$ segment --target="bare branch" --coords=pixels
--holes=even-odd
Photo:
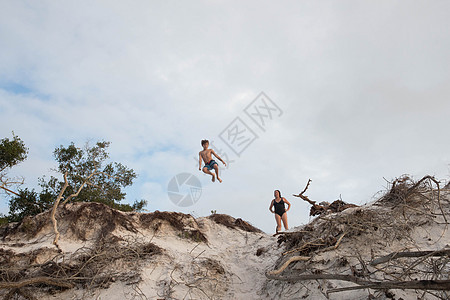
[[[290,258],[277,270],[269,271],[268,274],[271,275],[275,275],[279,274],[285,270],[292,262],[297,261],[306,261],[310,259],[311,259],[311,257],[299,256],[294,256]]]
[[[328,250],[333,250],[337,249],[345,235],[346,235],[345,231],[339,238],[334,246],[330,246],[326,248],[322,249],[321,248],[321,252],[330,251]]]
[[[0,186],[1,189],[3,189],[8,192],[14,194],[18,196],[19,196],[21,195],[9,189],[4,186]]]
[[[448,250],[428,251],[424,251],[402,252],[394,252],[390,254],[376,259],[369,263],[373,266],[380,264],[388,262],[394,259],[405,257],[417,257],[428,256],[426,257],[432,256],[437,257],[442,256],[446,256],[450,255],[450,249],[446,249]]]
[[[37,284],[44,284],[61,287],[66,288],[73,288],[74,286],[73,284],[68,282],[64,279],[59,279],[51,277],[36,277],[34,278],[26,279],[16,282],[0,282],[0,289],[16,289],[21,288],[25,286]]]
[[[266,277],[269,279],[284,281],[291,281],[291,282],[307,280],[321,280],[319,279],[328,280],[336,280],[352,282],[358,284],[362,285],[364,284],[368,285],[369,284],[373,284],[373,282],[351,275],[333,274],[311,274],[299,275],[281,276],[277,276],[267,273],[266,272]]]
[[[51,215],[51,219],[52,221],[55,234],[55,237],[53,243],[58,249],[58,250],[62,251],[61,250],[58,244],[58,240],[60,235],[58,230],[57,227],[57,221],[55,217],[56,211],[56,210],[63,195],[68,185],[67,176],[67,171],[64,175],[64,184],[58,196],[54,203]]]
[[[311,200],[306,196],[304,194],[308,188],[310,184],[310,182],[313,180],[309,179],[308,180],[308,181],[303,191],[297,195],[293,194],[293,196],[298,197],[299,197],[305,201],[306,201],[312,205],[315,205],[316,203],[316,202]]]
[[[450,280],[414,280],[410,281],[391,281],[375,282],[367,284],[364,284],[357,286],[348,287],[332,289],[328,290],[328,293],[332,293],[346,291],[350,290],[365,289],[369,288],[372,289],[403,289],[426,290],[450,290]]]
[[[62,205],[64,205],[71,199],[79,195],[79,194],[84,187],[88,182],[90,178],[96,174],[96,170],[94,170],[86,179],[81,185],[77,191],[76,193],[70,195],[63,201]],[[66,181],[67,181],[66,177],[65,180]]]

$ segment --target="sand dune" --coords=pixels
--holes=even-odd
[[[218,214],[196,219],[189,215],[175,212],[123,213],[97,203],[74,203],[58,209],[57,216],[60,234],[59,250],[52,243],[54,235],[48,212],[26,219],[20,224],[10,224],[1,228],[0,259],[1,270],[0,295],[6,299],[321,299],[429,299],[446,299],[447,293],[435,287],[444,287],[448,278],[449,231],[447,221],[450,217],[450,199],[448,190],[437,190],[431,181],[424,181],[416,186],[410,179],[404,179],[376,202],[360,207],[350,208],[339,213],[321,215],[307,224],[275,237],[262,232],[243,220]],[[433,290],[425,290],[411,284],[430,283],[433,279]],[[399,257],[406,252],[409,257]],[[394,253],[386,259],[381,258]]]

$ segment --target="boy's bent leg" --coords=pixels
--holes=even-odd
[[[214,167],[217,178],[218,179],[221,184],[222,182],[222,181],[219,177],[219,169],[217,164],[215,164]]]
[[[212,182],[215,182],[215,175],[211,172],[209,171],[207,167],[204,167],[203,170],[203,172],[212,176]]]

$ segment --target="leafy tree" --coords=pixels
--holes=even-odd
[[[57,171],[63,175],[66,174],[68,187],[64,190],[63,199],[84,202],[98,202],[103,203],[113,208],[125,211],[140,211],[148,203],[144,200],[137,201],[132,205],[119,203],[125,199],[126,194],[122,189],[133,184],[133,180],[137,177],[133,169],[130,169],[120,163],[114,162],[107,162],[109,155],[107,150],[111,142],[100,141],[91,147],[87,142],[83,148],[78,148],[72,143],[66,147],[62,146],[55,148],[54,155],[58,164]],[[11,199],[9,220],[20,220],[26,215],[33,215],[38,213],[43,209],[49,208],[49,204],[48,199],[52,199],[52,204],[64,186],[65,182],[51,175],[49,179],[44,178],[40,178],[40,185],[42,189],[38,196],[34,191],[21,190],[20,195]]]
[[[0,226],[4,225],[8,223],[8,217],[7,217],[2,214],[0,214]]]
[[[76,193],[79,188],[85,183],[82,190],[74,200],[86,202],[101,202],[111,206],[118,203],[125,198],[126,194],[121,189],[131,185],[136,176],[134,170],[128,168],[120,163],[113,162],[105,163],[109,156],[107,149],[111,143],[107,142],[97,142],[96,145],[91,147],[87,144],[82,148],[78,148],[72,143],[67,147],[61,146],[55,149],[54,155],[58,164],[58,172],[64,175],[67,171],[67,177],[69,185],[65,193],[65,196]],[[56,178],[52,177],[48,182],[48,187],[56,192],[60,191],[65,182],[59,182]],[[42,187],[46,187],[45,182],[42,180]]]
[[[25,145],[23,141],[13,133],[13,137],[11,141],[9,138],[3,138],[0,142],[0,189],[1,189],[10,193],[15,193],[9,189],[10,186],[16,184],[22,184],[24,179],[20,180],[14,179],[8,177],[8,171],[14,166],[19,163],[23,161],[27,158],[28,150]]]
[[[8,221],[13,222],[21,221],[25,216],[30,215],[36,215],[46,210],[51,208],[55,199],[54,194],[48,191],[42,191],[38,194],[34,189],[30,191],[27,189],[20,190],[19,195],[18,195],[10,199],[9,204],[9,212]]]

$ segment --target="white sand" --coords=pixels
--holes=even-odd
[[[291,283],[269,280],[265,276],[265,272],[273,269],[280,264],[279,260],[284,249],[278,246],[277,238],[267,234],[247,232],[240,229],[231,229],[216,223],[208,218],[190,219],[184,220],[186,226],[200,231],[206,236],[208,243],[198,242],[185,238],[166,221],[154,220],[161,225],[155,233],[151,226],[141,228],[136,214],[133,218],[139,232],[134,233],[120,227],[112,233],[127,240],[137,240],[154,243],[165,251],[161,254],[155,255],[143,261],[139,280],[122,281],[118,279],[105,289],[83,290],[73,289],[52,295],[39,295],[41,299],[170,299],[367,299],[369,292],[364,290],[326,294],[327,289],[354,285],[347,282],[322,280]],[[368,238],[364,236],[344,239],[337,249],[317,254],[309,263],[316,270],[334,270],[343,274],[349,274],[349,265],[358,266],[357,252],[366,261],[397,251],[435,250],[450,246],[450,233],[445,226],[433,222],[419,225],[412,230],[409,238],[388,242],[379,237]],[[49,248],[36,258],[36,263],[43,263],[58,253],[52,245],[53,236],[50,226],[46,226],[35,238],[28,239],[20,234],[9,237],[0,243],[0,248],[18,253],[25,253],[38,249]],[[59,246],[67,256],[83,247],[92,246],[92,242],[78,240],[73,236],[62,234]],[[414,291],[393,290],[396,299],[415,299],[421,294]],[[385,209],[368,205],[364,207],[348,209],[341,214],[350,214],[359,209]],[[336,264],[343,257],[348,258],[350,264],[341,267]],[[370,293],[381,299],[387,299],[382,293],[371,290]],[[294,270],[302,269],[302,263],[294,264],[290,267]],[[257,249],[264,249],[262,255],[256,256]],[[442,216],[436,216],[436,222],[442,222]],[[423,299],[437,299],[427,294]],[[294,231],[303,229],[299,227],[289,230]]]

